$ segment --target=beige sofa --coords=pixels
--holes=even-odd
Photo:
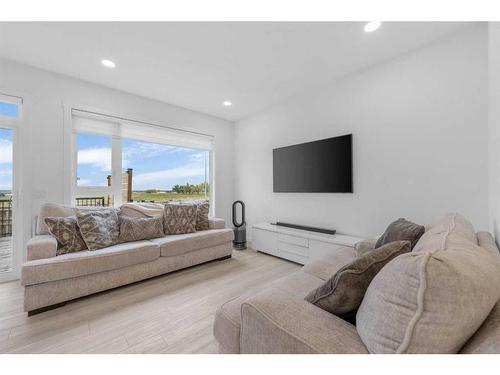
[[[70,300],[160,275],[177,270],[217,259],[231,258],[232,250],[233,230],[225,228],[225,220],[214,218],[209,219],[209,230],[199,231],[191,234],[171,235],[156,239],[124,243],[93,251],[84,251],[56,256],[57,243],[54,237],[50,235],[44,221],[45,217],[65,217],[74,215],[76,208],[55,204],[45,204],[41,208],[37,223],[36,235],[27,243],[27,260],[22,267],[21,283],[24,287],[24,308],[30,315],[53,307]],[[144,216],[148,215],[136,210],[122,209],[132,216]]]
[[[447,265],[438,256],[461,258],[467,247],[473,247],[488,263],[489,280],[484,280],[485,273],[473,263],[462,265],[462,272],[492,285],[485,287],[484,293],[467,294],[467,281],[462,285],[460,277],[456,277],[457,288],[464,293],[454,300],[447,298],[447,291],[443,290],[439,300],[430,300],[424,292],[421,296],[423,304],[422,309],[415,314],[408,314],[412,319],[407,324],[405,313],[392,310],[383,305],[377,310],[363,311],[364,300],[358,312],[356,325],[351,324],[303,299],[309,292],[320,285],[342,267],[366,251],[373,249],[375,241],[363,241],[357,245],[356,249],[345,247],[330,255],[306,265],[299,271],[276,282],[259,292],[245,294],[227,302],[217,310],[214,325],[214,335],[219,345],[219,353],[358,353],[419,352],[500,353],[500,278],[500,254],[491,235],[486,232],[475,233],[471,225],[460,217],[455,220],[448,217],[425,228],[426,232],[414,249],[423,252],[401,255],[386,265],[372,282],[367,293],[379,300],[383,299],[383,291],[375,289],[383,282],[396,282],[389,278],[385,280],[383,272],[398,265],[397,259],[403,256],[407,260],[435,257],[434,265]],[[380,330],[379,343],[397,346],[403,338],[394,333],[395,327],[402,324],[413,325],[413,335],[407,341],[419,341],[419,346],[411,342],[407,342],[403,350],[384,350],[373,344],[373,337],[367,337],[366,328],[368,318],[375,328]],[[462,326],[451,319],[441,323],[432,314],[443,309],[451,309],[449,299],[455,306],[454,318],[459,322],[466,316],[473,317],[484,313],[484,320]],[[411,289],[406,297],[396,301],[396,305],[412,307]],[[431,294],[441,287],[440,282],[427,279],[427,287],[434,288]],[[444,327],[446,334],[434,335],[429,330],[438,331],[439,324]],[[443,268],[443,272],[458,272],[455,266]],[[402,275],[412,277],[408,269],[400,269]],[[407,280],[410,290],[415,284],[414,280]],[[455,282],[454,278],[442,282],[451,285]],[[455,340],[454,346],[449,344],[445,340]],[[437,253],[432,253],[442,246],[446,247]],[[481,298],[488,293],[491,299]],[[420,318],[420,322],[415,325],[415,318]]]

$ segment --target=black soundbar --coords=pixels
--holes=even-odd
[[[336,232],[336,230],[319,228],[306,226],[281,222],[276,222],[276,224],[274,225],[280,226],[297,229],[322,233],[327,234],[334,235]]]

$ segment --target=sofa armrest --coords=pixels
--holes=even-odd
[[[57,246],[57,240],[53,236],[49,235],[37,235],[29,240],[27,244],[27,259],[28,261],[40,259],[50,258],[56,256]]]
[[[241,327],[240,348],[241,353],[360,353],[368,353],[357,332],[355,326],[325,311],[306,301],[285,293],[275,288],[270,288],[243,302],[241,309],[242,323]]]
[[[209,218],[209,229],[224,229],[225,227],[225,220],[220,218]]]

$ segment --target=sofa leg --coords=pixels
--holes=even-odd
[[[33,310],[27,312],[29,317],[35,315],[48,311],[61,307],[67,304],[65,303],[67,302],[62,302],[60,303],[48,306]]]
[[[232,258],[232,255],[229,255],[216,259],[220,261]]]

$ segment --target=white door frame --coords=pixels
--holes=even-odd
[[[25,123],[24,106],[25,102],[25,98],[9,91],[0,89],[0,93],[7,96],[11,96],[21,98],[20,115],[18,118],[12,118],[0,116],[0,128],[8,129],[12,130],[13,158],[12,162],[13,164],[12,168],[13,172],[12,181],[12,272],[0,273],[0,282],[2,282],[19,279],[20,275],[20,270],[23,258],[23,239],[24,235],[23,228],[23,214],[24,208],[22,196],[22,163],[20,141],[20,132]]]

